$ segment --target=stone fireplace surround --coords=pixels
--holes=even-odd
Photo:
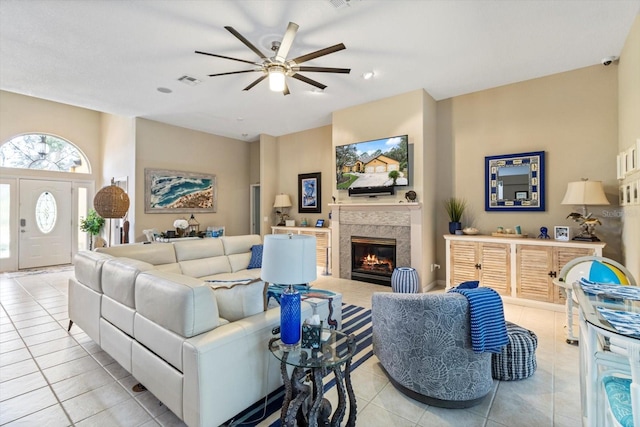
[[[420,203],[362,203],[360,204],[330,204],[332,211],[331,227],[332,231],[332,256],[333,274],[341,278],[351,279],[351,236],[392,238],[396,240],[396,267],[410,266],[416,269],[424,288],[424,280],[422,254],[422,207]]]

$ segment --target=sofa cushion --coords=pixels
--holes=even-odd
[[[136,279],[139,273],[154,269],[153,265],[139,260],[121,257],[122,258],[114,258],[104,263],[102,271],[102,280],[103,292],[114,300],[131,308],[135,308],[134,288]]]
[[[229,321],[235,321],[258,313],[266,310],[266,297],[267,283],[259,279],[239,282],[227,282],[221,281],[211,282],[211,287],[215,293],[219,312],[221,317]]]
[[[191,337],[215,328],[219,325],[219,312],[214,292],[200,280],[186,276],[154,270],[149,270],[138,275],[135,288],[135,300],[137,312],[141,315],[157,324],[185,337]]]
[[[247,267],[247,269],[252,269],[261,268],[262,263],[263,249],[263,245],[261,244],[259,245],[253,245],[251,248],[251,258]]]
[[[117,257],[128,257],[146,262],[156,266],[167,264],[175,264],[177,261],[173,244],[161,243],[136,243],[100,248],[95,249],[98,252],[105,253]]]
[[[262,243],[261,239],[259,235],[242,235],[240,236],[224,236],[218,239],[222,241],[224,248],[224,253],[227,255],[231,255],[245,253],[250,253],[252,245],[258,245]]]
[[[198,278],[226,273],[231,273],[232,269],[227,256],[218,256],[214,257],[188,260],[179,262],[182,273],[187,276]]]
[[[225,255],[223,244],[219,239],[205,238],[206,239],[192,240],[187,240],[180,242],[174,242],[173,245],[175,249],[176,258],[178,262],[197,259],[216,257]]]
[[[228,259],[232,272],[236,272],[238,271],[245,270],[248,268],[251,257],[251,252],[227,255],[226,258]]]
[[[82,284],[97,292],[102,293],[102,269],[104,262],[114,258],[107,254],[88,251],[81,251],[76,254],[74,258],[75,276],[77,281]]]

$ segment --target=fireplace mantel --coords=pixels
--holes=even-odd
[[[422,204],[418,202],[414,203],[341,203],[329,204],[331,211],[332,249],[332,272],[335,277],[350,278],[350,273],[347,273],[347,262],[349,271],[351,267],[350,238],[354,234],[373,237],[397,237],[392,234],[399,233],[405,236],[404,242],[399,241],[398,249],[405,248],[404,259],[402,253],[398,253],[399,266],[410,266],[416,269],[422,282],[422,287],[425,287],[424,263],[423,259],[422,212]],[[363,234],[360,230],[368,231]]]
[[[404,203],[379,203],[343,203],[327,204],[332,209],[344,209],[363,210],[363,208],[371,208],[371,210],[380,210],[394,208],[412,210],[418,210],[422,208],[422,204],[420,202]]]

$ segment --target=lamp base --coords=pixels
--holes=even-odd
[[[597,237],[598,236],[592,235],[590,236],[576,236],[571,240],[580,241],[593,242],[597,242],[601,240]]]

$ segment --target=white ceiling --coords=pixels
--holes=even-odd
[[[255,140],[260,133],[277,136],[329,124],[333,111],[421,88],[438,100],[600,63],[602,57],[619,55],[636,15],[640,12],[640,0],[497,0],[489,1],[349,0],[120,0],[0,0],[0,89],[124,116],[135,116],[243,140]],[[195,49],[252,61],[259,58],[223,27],[232,26],[268,56],[271,41],[280,40],[290,20],[300,27],[288,57],[294,57],[342,42],[348,49],[304,63],[311,66],[351,68],[351,74],[305,73],[309,77],[329,86],[321,93],[313,92],[313,87],[288,77],[291,96],[270,92],[266,80],[247,92],[241,90],[259,76],[259,72],[209,78],[208,74],[249,69],[248,64],[195,54]],[[176,80],[185,74],[200,79],[202,84],[191,87]],[[366,81],[360,76],[367,71],[375,71],[375,78]],[[169,95],[157,91],[158,86],[173,90]],[[332,3],[347,1],[350,5],[336,8]]]

